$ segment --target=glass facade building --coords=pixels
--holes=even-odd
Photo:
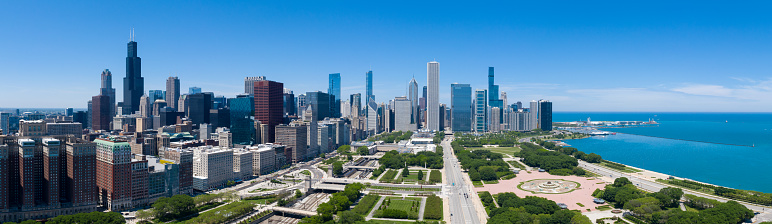
[[[235,98],[228,99],[228,105],[230,109],[230,130],[232,134],[232,138],[233,144],[246,145],[251,145],[255,143],[254,109],[254,98],[250,95],[240,95]]]
[[[310,105],[312,108],[312,115],[315,120],[320,121],[327,117],[330,117],[331,108],[330,101],[331,96],[329,94],[319,91],[315,92],[306,92],[306,105]]]
[[[487,90],[475,90],[475,115],[474,113],[475,120],[475,132],[487,132],[487,117],[488,113],[487,108],[488,107],[487,102],[488,102],[487,95]]]
[[[340,107],[341,101],[341,78],[340,73],[333,73],[329,75],[329,83],[328,92],[330,99],[330,114],[332,118],[337,118],[341,117],[341,105]]]
[[[454,132],[468,132],[472,131],[472,90],[470,84],[451,84],[451,127]]]

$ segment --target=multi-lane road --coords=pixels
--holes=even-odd
[[[471,187],[466,184],[456,158],[449,143],[453,137],[449,137],[441,143],[444,153],[445,173],[447,182],[450,186],[450,191],[448,195],[449,203],[449,209],[451,213],[450,223],[455,224],[479,224],[480,220],[478,217],[478,213],[474,205],[473,196],[474,192]]]

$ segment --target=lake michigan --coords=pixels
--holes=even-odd
[[[554,122],[586,121],[588,117],[593,121],[646,121],[653,118],[660,125],[645,127],[617,128],[608,128],[603,130],[619,133],[615,135],[593,137],[584,139],[563,141],[586,153],[597,153],[607,160],[675,176],[727,187],[772,193],[772,113],[683,113],[647,112],[555,112],[552,117]]]

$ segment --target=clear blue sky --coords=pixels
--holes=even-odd
[[[598,1],[589,4],[578,1],[509,3],[477,1],[453,2],[408,1],[380,3],[365,1],[223,1],[200,2],[169,1],[1,1],[0,9],[0,107],[68,107],[85,108],[87,100],[98,93],[100,72],[106,68],[112,71],[118,99],[122,99],[122,79],[125,75],[126,46],[130,28],[135,27],[146,90],[165,88],[165,79],[170,75],[180,76],[183,93],[192,85],[230,98],[243,90],[243,77],[263,75],[280,82],[296,93],[327,89],[327,74],[341,73],[343,95],[364,91],[365,73],[370,67],[374,72],[374,92],[379,103],[406,94],[407,83],[414,74],[420,85],[426,85],[426,63],[434,59],[441,63],[441,102],[449,103],[451,82],[467,83],[478,89],[487,88],[487,66],[496,66],[496,80],[511,102],[552,99],[555,111],[772,111],[772,19],[769,2],[664,1],[660,2]]]

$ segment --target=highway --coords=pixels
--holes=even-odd
[[[478,213],[472,200],[472,196],[473,192],[471,186],[466,185],[461,171],[456,158],[449,143],[452,141],[453,137],[447,137],[442,143],[444,154],[444,165],[447,182],[450,186],[450,191],[448,196],[451,215],[450,223],[455,224],[479,224],[480,220],[477,215]]]

